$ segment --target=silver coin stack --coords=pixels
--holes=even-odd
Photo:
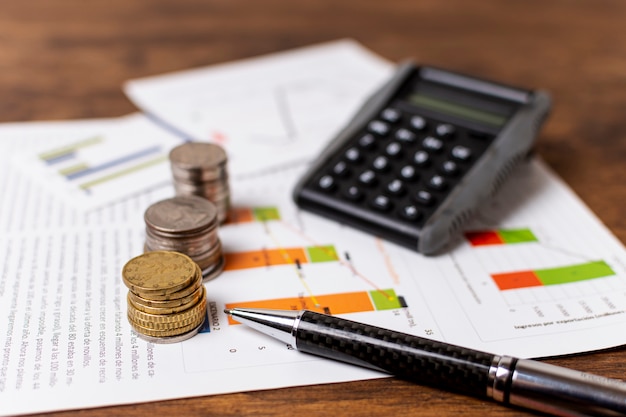
[[[217,144],[197,142],[190,142],[177,146],[171,150],[169,156],[176,195],[183,196],[196,195],[207,199],[215,204],[218,214],[218,221],[221,225],[226,221],[230,205],[230,193],[227,168],[227,156],[223,148]]]
[[[196,196],[177,196],[152,204],[144,213],[146,228],[145,252],[158,251],[171,251],[183,253],[197,263],[201,270],[204,283],[216,277],[222,272],[224,265],[224,259],[221,242],[218,235],[218,212],[214,204],[203,198]]]

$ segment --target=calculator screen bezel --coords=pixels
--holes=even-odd
[[[450,83],[448,77],[434,76],[434,71],[443,72],[432,68],[416,68],[399,89],[390,103],[409,112],[418,112],[437,119],[446,120],[455,125],[459,125],[478,132],[497,135],[527,100],[527,95],[521,91],[517,94],[502,94],[502,87],[499,94],[493,94],[496,90],[492,88],[484,88],[485,84],[479,81],[473,83],[468,79],[463,82]],[[422,102],[416,103],[416,99]]]

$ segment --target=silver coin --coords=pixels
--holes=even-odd
[[[214,169],[193,169],[183,168],[173,164],[171,166],[171,171],[173,176],[176,181],[191,182],[198,182],[218,180],[225,181],[228,177],[228,172],[226,166],[219,166]]]
[[[183,253],[191,258],[195,261],[195,258],[202,256],[206,253],[212,249],[212,245],[208,244],[190,245],[185,245],[171,244],[166,241],[161,241],[156,243],[147,239],[144,246],[144,252],[161,251],[171,251]]]
[[[222,254],[219,259],[218,263],[211,267],[209,267],[202,271],[203,283],[205,283],[218,277],[223,271],[225,264],[225,259]]]
[[[228,183],[222,182],[216,182],[188,183],[176,181],[174,183],[174,187],[177,195],[203,195],[210,196],[224,193],[228,191],[229,187]]]
[[[215,221],[217,214],[217,210],[214,204],[206,199],[195,196],[177,196],[172,198],[160,201],[151,205],[146,211],[144,215],[144,219],[147,226],[154,230],[167,233],[190,233],[208,228]]]
[[[216,171],[225,166],[227,162],[227,156],[225,150],[219,145],[211,143],[199,142],[190,142],[179,145],[170,151],[169,158],[172,166],[181,171],[190,171],[198,173]]]
[[[197,241],[205,241],[217,232],[218,224],[216,218],[209,228],[201,231],[201,233],[196,232],[188,233],[183,232],[179,233],[171,232],[164,232],[153,228],[147,224],[145,230],[147,239],[153,240],[157,242],[165,240],[170,241],[179,241],[183,244],[188,241],[190,242]]]

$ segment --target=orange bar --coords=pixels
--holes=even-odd
[[[296,260],[303,264],[308,262],[304,248],[287,248],[285,249],[267,249],[255,251],[228,253],[224,253],[225,263],[224,271],[228,271],[252,268],[267,267],[277,265],[294,264]]]
[[[476,231],[472,232],[466,232],[465,235],[473,247],[474,246],[497,245],[504,244],[504,242],[497,232],[493,231]]]
[[[244,223],[251,222],[255,221],[252,210],[249,208],[231,208],[228,212],[227,223]]]
[[[297,310],[306,309],[328,314],[339,314],[370,311],[374,311],[375,309],[366,290],[360,292],[331,294],[314,296],[320,305],[315,305],[310,297],[298,297],[256,301],[233,303],[226,304],[226,308],[233,308],[237,307],[246,308],[259,308],[274,309]],[[229,324],[240,324],[233,320],[229,316]]]
[[[532,271],[520,271],[522,272],[517,272],[497,274],[493,274],[492,277],[498,286],[500,290],[505,290],[541,286],[542,284],[536,274]]]

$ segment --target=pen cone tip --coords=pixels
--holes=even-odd
[[[225,310],[224,308],[224,313],[228,314],[226,315],[231,315],[232,313],[232,309],[230,309],[226,308]]]

